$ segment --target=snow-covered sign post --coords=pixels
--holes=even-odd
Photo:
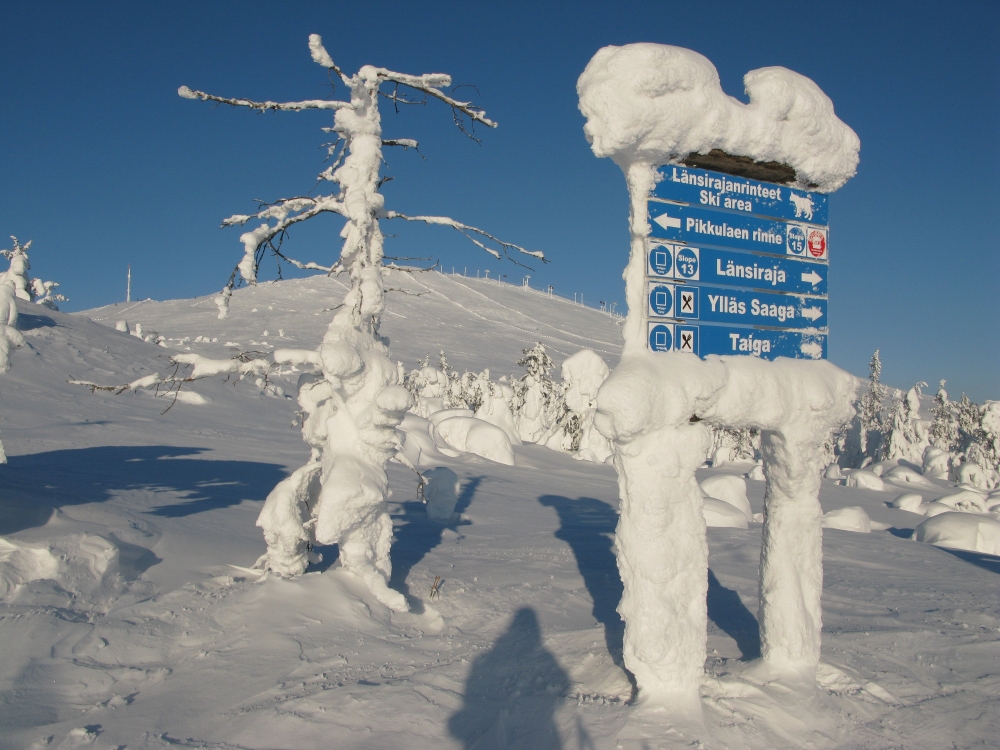
[[[624,171],[630,194],[631,253],[624,275],[628,306],[622,360],[600,390],[595,424],[614,444],[622,505],[615,543],[625,592],[618,609],[625,622],[624,660],[637,681],[640,702],[698,719],[707,635],[707,546],[702,497],[695,475],[712,443],[707,425],[761,429],[766,490],[760,581],[761,664],[752,668],[760,680],[799,678],[813,681],[820,651],[822,563],[819,487],[826,439],[851,416],[858,380],[825,361],[825,302],[816,293],[825,293],[826,265],[799,258],[826,260],[825,198],[855,174],[860,143],[855,133],[835,116],[832,103],[810,79],[778,66],[746,74],[747,105],[725,95],[712,62],[689,50],[654,43],[600,49],[578,80],[586,136],[596,156],[612,158]],[[753,293],[692,284],[707,259],[713,265],[712,285],[734,284],[725,271],[731,262]],[[710,166],[729,175],[703,171],[691,165]],[[669,285],[657,278],[673,268]],[[722,216],[682,202],[720,210]],[[786,250],[792,241],[803,253]],[[655,296],[657,286],[671,297]]]
[[[269,359],[212,360],[193,354],[173,355],[172,363],[193,368],[167,375],[154,374],[117,388],[72,380],[91,389],[122,391],[163,386],[176,389],[193,380],[225,374],[247,375],[266,372],[275,365],[294,365],[307,371],[299,383],[299,404],[303,413],[303,436],[312,449],[310,460],[273,488],[257,521],[269,546],[257,566],[288,577],[306,570],[312,544],[338,544],[342,566],[358,575],[384,605],[403,612],[409,607],[402,593],[389,589],[392,524],[385,505],[388,492],[386,464],[394,456],[404,463],[395,429],[412,403],[409,392],[397,381],[397,367],[388,359],[388,340],[379,334],[386,293],[382,278],[383,242],[380,220],[397,219],[452,227],[497,259],[514,250],[544,262],[543,254],[501,241],[480,229],[441,216],[408,216],[385,209],[380,189],[383,146],[418,148],[413,139],[383,139],[379,107],[379,96],[397,104],[437,99],[450,107],[457,125],[464,131],[464,120],[495,128],[482,109],[442,91],[452,83],[448,74],[409,75],[367,65],[349,77],[334,63],[317,34],[309,37],[312,59],[348,87],[350,100],[312,100],[284,103],[220,97],[182,86],[177,93],[183,97],[266,111],[328,110],[334,113],[333,127],[324,129],[337,135],[333,163],[319,178],[336,186],[329,194],[282,199],[251,216],[237,215],[226,220],[223,226],[262,222],[240,237],[245,254],[217,300],[220,319],[227,314],[237,274],[250,284],[256,283],[259,263],[268,250],[299,268],[350,274],[351,285],[317,350],[276,349]],[[281,242],[291,226],[327,212],[346,218],[340,259],[329,266],[292,260],[281,251]],[[416,91],[421,99],[406,99],[404,90]]]

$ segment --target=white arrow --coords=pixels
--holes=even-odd
[[[818,308],[805,308],[805,307],[801,309],[801,316],[809,319],[814,321],[823,315],[822,311]]]
[[[665,229],[675,228],[680,229],[681,227],[681,220],[678,218],[669,217],[667,213],[664,213],[653,220],[653,221]]]
[[[804,282],[810,283],[814,286],[821,282],[822,278],[819,274],[812,270],[810,272],[801,274],[801,280]]]

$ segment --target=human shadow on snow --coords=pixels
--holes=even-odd
[[[450,522],[446,523],[429,519],[426,513],[426,507],[423,503],[415,501],[400,503],[403,513],[401,517],[397,515],[396,519],[402,519],[404,523],[395,527],[394,532],[395,537],[390,553],[392,571],[389,586],[405,595],[411,606],[411,610],[419,614],[423,611],[422,603],[411,594],[406,581],[411,571],[427,554],[441,543],[446,529],[456,530],[462,523],[459,519],[459,514],[468,508],[477,489],[485,477],[470,477],[462,484],[455,508],[455,514]]]
[[[617,610],[623,591],[613,544],[618,515],[610,504],[593,498],[572,499],[560,496],[546,495],[539,498],[541,504],[555,509],[559,517],[560,527],[555,536],[569,544],[575,556],[578,568],[593,602],[593,617],[604,626],[606,646],[615,664],[622,666],[624,625]],[[709,569],[707,603],[708,617],[716,626],[735,640],[745,661],[757,658],[761,655],[759,624],[753,614],[747,609],[736,592],[722,585]]]
[[[537,616],[531,608],[525,607],[517,611],[507,629],[495,642],[490,650],[474,659],[466,681],[462,707],[449,718],[448,727],[451,735],[462,742],[464,748],[521,748],[535,750],[560,750],[562,743],[554,718],[555,711],[568,694],[571,680],[552,654],[543,646]]]
[[[286,474],[282,466],[268,463],[201,458],[207,449],[169,446],[102,446],[89,448],[61,450],[11,457],[3,472],[4,491],[0,498],[0,536],[47,524],[55,508],[105,501],[124,491],[144,491],[152,493],[174,493],[165,505],[133,505],[134,511],[164,517],[181,517],[236,505],[245,500],[262,500]]]

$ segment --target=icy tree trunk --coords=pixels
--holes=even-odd
[[[387,510],[388,482],[385,466],[396,450],[395,428],[411,404],[408,392],[397,384],[396,366],[389,360],[386,342],[378,335],[385,295],[380,267],[383,254],[383,238],[376,215],[384,205],[377,191],[382,147],[380,119],[376,100],[379,81],[374,69],[365,67],[350,82],[352,107],[337,110],[334,130],[346,140],[347,157],[332,177],[342,188],[341,200],[346,218],[341,263],[350,273],[352,286],[327,331],[318,352],[323,382],[318,391],[314,386],[300,402],[309,417],[303,425],[304,438],[314,447],[313,460],[274,490],[259,519],[269,546],[263,565],[281,574],[294,575],[303,572],[308,562],[305,547],[311,542],[338,545],[342,566],[360,576],[384,605],[401,612],[409,608],[403,595],[388,588],[392,524]],[[302,506],[309,509],[310,518],[302,518]]]

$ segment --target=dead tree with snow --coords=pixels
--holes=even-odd
[[[269,547],[258,566],[285,576],[304,572],[312,544],[338,544],[342,565],[361,577],[380,601],[394,610],[408,609],[403,595],[388,588],[392,526],[385,503],[388,492],[386,463],[398,453],[395,429],[411,404],[410,394],[397,381],[396,366],[388,359],[388,341],[379,334],[386,294],[382,277],[383,241],[381,221],[393,219],[452,227],[497,259],[516,251],[544,262],[543,255],[500,240],[482,230],[442,216],[409,216],[386,209],[380,190],[383,146],[418,147],[413,139],[383,137],[379,105],[380,97],[392,103],[437,100],[448,106],[462,131],[466,124],[496,127],[481,108],[446,93],[452,79],[446,74],[411,75],[367,65],[350,77],[335,64],[317,35],[309,36],[312,59],[346,87],[350,97],[343,100],[313,100],[284,103],[226,98],[181,86],[179,96],[261,111],[332,110],[332,132],[338,140],[331,148],[333,163],[318,176],[335,187],[325,195],[285,198],[251,215],[233,215],[223,226],[257,224],[240,237],[245,253],[217,302],[221,318],[226,316],[236,275],[254,285],[260,261],[268,251],[300,268],[349,273],[352,284],[317,351],[277,350],[273,354],[274,363],[295,363],[311,371],[300,383],[299,401],[304,413],[303,434],[313,451],[309,462],[279,484],[268,497],[258,521]],[[290,227],[326,212],[345,218],[341,256],[334,264],[304,263],[285,256],[281,243]],[[191,360],[197,374],[212,371],[212,363]],[[218,363],[222,373],[247,364]]]

